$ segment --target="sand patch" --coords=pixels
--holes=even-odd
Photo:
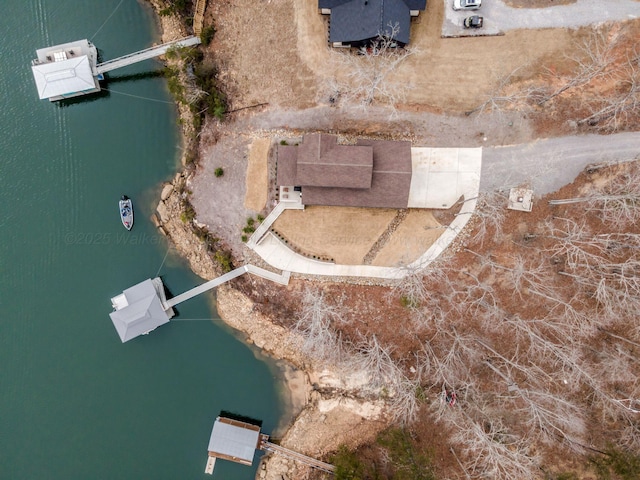
[[[372,265],[379,266],[394,266],[411,263],[421,256],[440,236],[443,231],[442,225],[436,220],[430,210],[412,209],[404,220],[396,229],[389,240],[380,250],[372,262]]]
[[[246,190],[244,204],[247,209],[259,212],[265,208],[267,200],[268,178],[268,155],[271,141],[267,138],[262,138],[253,140],[249,148],[248,163],[246,173]]]

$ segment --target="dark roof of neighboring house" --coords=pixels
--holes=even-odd
[[[329,135],[311,135],[305,136],[302,146],[278,146],[277,185],[302,186],[303,204],[308,205],[401,208],[407,208],[412,171],[410,142],[400,141],[358,140],[357,145],[337,145],[337,137]],[[372,152],[372,168],[370,176],[370,183],[366,188],[352,186],[359,185],[363,176],[356,178],[337,179],[333,176],[339,172],[330,168],[320,169],[313,172],[316,178],[306,178],[307,183],[303,184],[298,181],[301,153],[306,157],[305,145],[312,145],[321,152],[322,146],[334,145],[331,151],[339,153],[336,159],[345,164],[351,161],[359,162],[359,155],[350,153],[366,149]],[[349,176],[359,176],[349,173],[344,173]],[[359,171],[365,168],[357,167]]]
[[[342,4],[350,2],[354,0],[319,0],[318,3],[320,9],[326,8],[331,9]],[[409,7],[410,10],[424,10],[426,7],[426,0],[404,0],[405,4]]]
[[[331,17],[329,37],[330,42],[355,43],[378,37],[381,34],[390,34],[391,27],[397,24],[398,31],[394,39],[404,44],[409,44],[410,22],[410,10],[424,10],[426,6],[426,0],[319,0],[319,8],[327,8],[331,10]]]

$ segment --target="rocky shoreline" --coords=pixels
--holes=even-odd
[[[298,339],[288,330],[278,325],[256,310],[250,298],[228,285],[222,285],[216,291],[218,314],[225,323],[243,334],[247,343],[252,344],[274,358],[289,363],[281,368],[289,394],[286,402],[294,421],[282,433],[280,444],[301,453],[316,457],[323,457],[345,444],[351,447],[373,440],[379,431],[386,427],[384,402],[358,399],[358,388],[349,385],[348,381],[328,372],[314,368],[309,359],[303,358],[298,348]],[[172,181],[164,185],[154,221],[159,231],[173,243],[178,253],[187,260],[192,271],[205,280],[209,280],[221,274],[219,264],[212,258],[203,242],[195,233],[190,222],[183,222],[184,202],[187,197],[187,185],[195,172],[186,166],[184,155],[181,161],[184,170],[177,173]],[[266,480],[303,479],[309,476],[310,468],[278,455],[264,455],[257,477]],[[159,15],[164,43],[187,35],[180,20],[172,16]],[[192,114],[186,106],[176,102],[181,120],[183,141],[193,138]],[[157,0],[148,0],[157,13],[164,6]]]

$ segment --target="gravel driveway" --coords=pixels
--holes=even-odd
[[[446,6],[442,29],[442,37],[449,37],[487,35],[494,35],[515,29],[574,28],[583,26],[599,24],[609,21],[618,21],[636,18],[640,17],[640,3],[636,0],[578,0],[574,3],[569,5],[560,5],[547,8],[513,8],[508,6],[501,0],[483,0],[481,9],[473,11],[454,11],[452,7],[453,0],[444,0]],[[463,29],[462,22],[464,18],[475,13],[484,17],[484,24],[483,28],[476,30]]]
[[[640,132],[629,132],[605,136],[597,135],[571,136],[540,140],[527,144],[499,147],[484,147],[480,191],[488,191],[503,187],[510,187],[528,182],[534,189],[534,194],[538,196],[553,192],[574,181],[577,176],[588,164],[607,162],[621,162],[640,158]]]

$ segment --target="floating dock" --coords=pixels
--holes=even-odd
[[[290,278],[290,272],[284,271],[281,275],[250,264],[247,264],[193,288],[167,301],[162,280],[158,277],[146,280],[126,290],[121,294],[111,299],[112,306],[114,310],[110,315],[116,329],[123,343],[143,334],[146,334],[169,321],[174,315],[173,307],[196,296],[212,289],[245,273],[250,273],[282,285],[287,285]]]
[[[253,459],[256,449],[279,454],[314,468],[330,473],[334,473],[334,466],[270,442],[269,436],[260,432],[260,426],[222,416],[218,416],[214,423],[208,447],[208,458],[204,473],[213,474],[216,458],[227,460],[249,466],[253,464]]]
[[[99,92],[101,89],[99,81],[104,79],[104,73],[162,55],[172,48],[195,46],[201,43],[200,38],[195,35],[149,48],[98,64],[97,48],[86,39],[45,48],[36,51],[37,58],[32,61],[32,70],[40,99],[48,99],[52,102]]]

